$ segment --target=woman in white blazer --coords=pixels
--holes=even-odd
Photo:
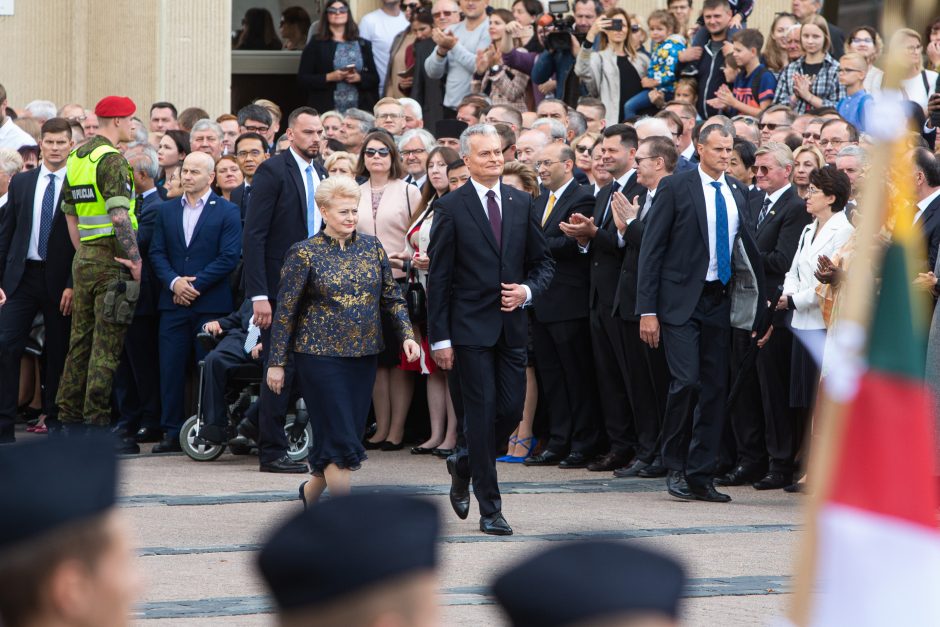
[[[828,167],[814,170],[811,174],[806,199],[806,209],[815,219],[802,232],[796,254],[785,277],[783,293],[777,305],[777,310],[792,310],[791,327],[797,340],[792,343],[790,407],[812,408],[819,377],[819,360],[825,341],[826,327],[816,290],[819,282],[815,276],[820,255],[830,257],[852,237],[853,229],[843,210],[851,192],[851,185],[848,178],[843,172]],[[815,347],[815,360],[812,351],[806,346]]]
[[[649,59],[634,48],[630,37],[632,21],[626,11],[618,7],[612,7],[593,23],[577,57],[574,70],[583,85],[591,95],[601,99],[606,109],[605,117],[607,127],[619,123],[625,102],[643,89],[641,79],[646,76]],[[591,48],[598,36],[600,37],[598,49]],[[622,94],[622,85],[625,89]]]
[[[389,256],[404,250],[406,245],[406,232],[421,198],[418,188],[401,180],[405,173],[396,144],[387,132],[373,132],[365,137],[358,161],[356,175],[369,178],[362,186],[358,210],[359,218],[357,231],[376,236]],[[385,342],[385,348],[378,358],[378,368],[373,395],[377,431],[363,443],[366,449],[401,450],[405,423],[413,392],[414,380],[412,373],[398,368],[400,362],[399,347],[393,342]],[[390,259],[395,277],[401,285],[407,279],[400,259]],[[385,337],[394,337],[390,322],[383,318],[383,333]]]

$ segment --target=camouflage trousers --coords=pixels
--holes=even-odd
[[[111,422],[111,400],[112,382],[122,353],[124,340],[128,326],[106,322],[102,316],[105,293],[114,281],[131,279],[129,272],[113,259],[124,255],[113,236],[82,243],[73,261],[72,272],[74,288],[72,308],[72,322],[69,349],[56,400],[59,410],[59,420],[64,423],[84,423],[89,425],[106,426]]]

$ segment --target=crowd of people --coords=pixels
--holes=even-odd
[[[846,33],[820,16],[818,0],[793,0],[792,13],[777,13],[767,34],[746,25],[753,1],[704,0],[697,20],[690,0],[674,0],[642,19],[611,0],[574,0],[568,15],[547,14],[538,0],[518,0],[508,9],[490,9],[487,0],[387,1],[356,24],[347,0],[331,0],[315,18],[288,8],[282,19],[283,46],[302,51],[297,82],[308,104],[287,114],[265,98],[220,115],[157,101],[140,114],[128,99],[104,99],[95,107],[39,101],[12,107],[0,85],[0,443],[13,441],[18,417],[40,434],[80,424],[114,430],[123,454],[154,441],[153,453],[178,452],[186,409],[187,370],[205,358],[203,442],[218,445],[240,437],[258,442],[261,471],[314,473],[300,497],[314,501],[330,481],[342,493],[367,451],[402,450],[417,380],[426,390],[427,436],[410,453],[446,458],[455,510],[465,518],[471,477],[488,533],[512,533],[501,514],[495,464],[581,468],[622,477],[666,478],[671,495],[691,500],[728,501],[714,485],[796,490],[821,366],[812,352],[838,318],[838,289],[853,249],[859,190],[871,163],[870,111],[882,88],[884,54],[906,58],[900,94],[911,120],[909,165],[928,262],[918,282],[934,290],[940,231],[940,163],[933,151],[939,115],[940,18],[923,33],[903,28],[884,41],[876,28],[864,25]],[[228,369],[254,360],[266,370],[256,410],[232,431],[223,392]],[[310,467],[288,458],[284,414],[301,394],[316,426]],[[269,13],[254,9],[247,14],[236,48],[281,47]],[[208,355],[196,334],[242,333]]]

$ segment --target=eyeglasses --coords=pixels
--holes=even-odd
[[[244,150],[236,152],[236,157],[240,159],[246,158],[250,156],[256,158],[261,156],[262,151],[258,149],[254,149],[252,150]]]
[[[760,166],[754,165],[751,169],[755,174],[766,175],[769,173],[770,169],[768,166]]]
[[[373,157],[377,156],[385,157],[389,156],[390,152],[389,148],[368,148],[363,151],[365,155],[369,157]]]
[[[431,12],[432,17],[436,19],[442,17],[447,18],[457,13],[453,11],[449,11],[441,10],[443,11]]]
[[[802,136],[804,140],[812,139],[816,141],[820,141],[821,135],[817,133],[805,132],[802,135]]]
[[[635,163],[640,164],[643,160],[654,159],[660,158],[661,157],[653,156],[635,156]]]
[[[906,52],[911,53],[919,53],[923,48],[923,46],[919,44],[915,45],[911,45],[905,47]]]
[[[423,147],[418,149],[402,150],[400,154],[404,157],[410,157],[410,156],[422,154],[427,152]]]
[[[636,33],[640,31],[641,30],[639,25],[634,24],[632,25],[631,25],[630,29],[632,33]]]
[[[247,132],[263,133],[268,131],[270,127],[268,126],[250,126],[246,125],[245,128]]]
[[[819,139],[819,145],[824,147],[827,146],[832,145],[833,147],[837,147],[843,144],[848,143],[847,140],[835,139],[824,139],[826,140]]]
[[[548,167],[556,163],[563,163],[563,161],[559,160],[554,161],[550,160],[542,160],[534,162],[535,169],[539,169],[543,166]]]
[[[779,128],[789,128],[791,125],[787,124],[763,123],[759,122],[757,127],[761,130],[768,130],[773,131]]]
[[[378,119],[387,120],[399,119],[404,116],[402,114],[394,113],[383,113],[376,116]]]
[[[331,15],[339,15],[346,14],[350,11],[347,7],[344,6],[340,7],[329,7],[326,12]]]
[[[868,44],[870,45],[874,43],[871,38],[854,37],[850,40],[852,44]]]
[[[809,185],[807,188],[807,194],[812,195],[822,192],[820,191],[823,191],[813,185]]]
[[[590,154],[592,150],[592,148],[593,147],[589,146],[580,145],[575,147],[576,152],[583,154]]]

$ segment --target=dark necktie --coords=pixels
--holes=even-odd
[[[38,253],[41,260],[45,260],[47,255],[49,238],[51,231],[54,214],[55,186],[55,175],[51,173],[48,176],[49,180],[42,199],[38,243]]]
[[[620,189],[620,185],[618,181],[614,181],[612,184],[612,187],[610,196],[599,226],[603,227],[607,219],[610,209],[613,195]]]
[[[757,228],[759,229],[769,213],[770,207],[772,203],[769,197],[764,199],[763,205],[758,217],[757,224]]]
[[[501,216],[499,206],[496,200],[496,196],[494,190],[490,190],[486,193],[487,201],[487,208],[488,218],[498,246],[501,246]]]
[[[725,285],[730,281],[731,273],[729,242],[729,228],[726,202],[721,191],[722,183],[718,182],[709,183],[715,188],[716,197],[715,201],[716,211],[715,215],[716,227],[715,246],[718,278]]]

